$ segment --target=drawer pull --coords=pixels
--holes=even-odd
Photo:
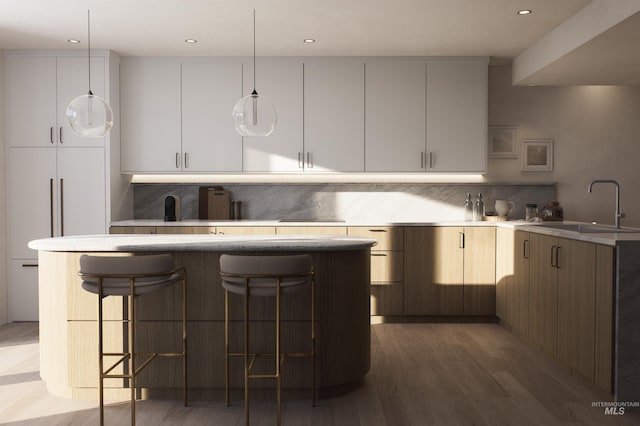
[[[388,255],[385,253],[371,253],[371,256],[381,257],[385,257]]]
[[[37,268],[38,266],[38,264],[22,264],[22,267],[28,268],[35,267]]]
[[[389,232],[385,229],[369,229],[370,232]]]

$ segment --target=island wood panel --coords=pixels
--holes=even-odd
[[[217,234],[230,235],[276,235],[276,228],[272,226],[217,226]]]
[[[614,335],[614,275],[615,265],[614,248],[609,246],[596,245],[596,277],[595,300],[595,356],[594,381],[601,389],[613,394],[613,386],[612,379],[613,375]]]
[[[370,368],[369,290],[370,274],[370,249],[311,253],[316,273],[316,327],[318,363],[317,377],[319,387],[332,387],[354,382],[363,377]],[[43,377],[52,393],[69,397],[95,398],[97,378],[97,296],[81,289],[77,292],[80,281],[77,275],[78,260],[82,253],[47,252],[39,251],[42,266],[41,287],[51,302],[44,305],[41,329]],[[174,262],[187,268],[189,370],[190,388],[219,389],[224,386],[223,339],[224,298],[218,274],[219,252],[173,252]],[[180,319],[181,313],[180,286],[176,285],[138,298],[137,307],[138,326],[137,337],[138,347],[142,349],[157,348],[173,352],[180,346]],[[310,344],[310,291],[308,287],[298,293],[283,297],[283,348],[306,351]],[[141,386],[148,387],[144,395],[151,396],[172,389],[178,391],[181,384],[180,358],[155,360],[149,370],[139,377]],[[254,298],[251,305],[252,333],[260,350],[266,350],[271,340],[268,330],[273,327],[274,298]],[[296,389],[309,384],[308,359],[287,359],[285,385]],[[242,308],[241,297],[231,298],[233,342],[241,347]],[[108,319],[105,338],[109,348],[123,341],[122,324]],[[241,363],[236,361],[231,375],[236,386],[241,386]],[[117,392],[120,380],[111,380],[108,394],[119,398],[127,395]],[[120,308],[123,298],[107,297],[104,304],[116,301]],[[127,255],[146,254],[141,253],[109,253],[105,255]],[[274,252],[257,252],[252,254],[274,255]],[[270,388],[272,383],[258,384]]]
[[[496,247],[495,227],[464,227],[464,234],[464,311],[464,315],[493,316],[496,312],[496,257],[495,253]]]
[[[463,227],[412,227],[406,229],[404,240],[405,314],[413,315],[461,315],[463,311],[463,284],[464,276],[463,272],[464,252],[461,242]]]
[[[596,244],[561,238],[557,241],[559,247],[558,262],[558,358],[565,363],[591,381],[594,381],[595,296],[596,292]]]
[[[529,233],[521,231],[515,231],[514,248],[514,274],[513,285],[507,289],[507,300],[508,312],[507,316],[510,320],[512,326],[516,333],[524,337],[528,337],[529,323],[530,283],[530,255],[531,246]]]
[[[514,262],[514,247],[515,231],[503,228],[496,228],[496,315],[501,322],[513,327],[513,314],[510,309],[511,305],[511,301],[508,296],[509,293],[513,293],[514,271],[515,267]]]
[[[556,356],[557,352],[558,306],[558,278],[557,269],[552,266],[553,247],[558,247],[558,238],[530,233],[530,248],[531,252],[530,263],[530,290],[529,335],[532,343],[547,353]]]

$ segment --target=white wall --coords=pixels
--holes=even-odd
[[[595,186],[592,194],[587,194],[587,186],[594,179],[615,179],[620,183],[622,208],[628,217],[622,220],[622,225],[640,227],[640,198],[638,191],[640,184],[640,172],[637,167],[640,156],[640,86],[588,86],[542,87],[511,86],[512,71],[510,67],[489,67],[489,125],[514,126],[518,128],[519,139],[554,139],[554,172],[520,172],[520,159],[493,159],[489,161],[487,179],[491,181],[540,182],[557,182],[558,198],[565,211],[565,219],[606,223],[613,223],[615,202],[613,185]]]
[[[7,293],[6,245],[6,216],[5,193],[5,153],[4,130],[4,52],[0,48],[0,214],[0,307],[0,324],[6,323],[8,318]]]

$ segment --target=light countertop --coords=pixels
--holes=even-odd
[[[376,244],[376,240],[364,238],[345,236],[307,235],[226,235],[204,234],[197,235],[189,234],[129,234],[127,235],[94,235],[61,237],[42,239],[32,241],[27,245],[32,249],[46,251],[79,252],[177,251],[224,251],[228,252],[239,251],[338,251],[366,249]]]
[[[572,221],[556,222],[541,222],[535,223],[518,220],[500,222],[486,221],[476,222],[454,221],[420,222],[402,222],[340,221],[320,221],[298,222],[271,220],[237,220],[221,221],[187,220],[172,222],[142,219],[143,220],[129,220],[113,222],[111,226],[137,227],[151,226],[160,227],[173,226],[236,227],[258,226],[269,227],[311,227],[315,226],[322,227],[330,226],[341,227],[362,227],[401,226],[405,227],[422,226],[462,226],[503,227],[552,236],[614,246],[621,242],[640,242],[640,228],[634,232],[580,232],[553,228],[556,224],[565,225],[577,224],[590,225],[585,223]]]

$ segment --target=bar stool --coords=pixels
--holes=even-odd
[[[104,378],[128,379],[131,390],[131,424],[135,425],[135,403],[136,377],[156,357],[170,357],[179,356],[183,358],[183,391],[184,405],[187,406],[187,346],[186,271],[184,267],[174,268],[172,257],[168,254],[122,257],[115,257],[84,255],[80,256],[80,276],[83,280],[82,287],[87,291],[98,295],[98,327],[100,424],[104,425]],[[136,297],[157,291],[178,283],[182,283],[182,351],[177,353],[156,352],[152,353],[135,352],[136,344]],[[128,323],[128,341],[122,352],[103,352],[103,298],[108,296],[121,296],[128,299],[128,316],[121,321]],[[109,357],[119,356],[118,360],[111,364],[105,371],[104,356]],[[128,360],[128,366],[122,374],[111,373],[114,369]],[[136,361],[143,360],[136,369]]]
[[[229,357],[244,357],[245,423],[249,426],[249,380],[271,378],[276,380],[277,398],[277,424],[281,425],[281,367],[286,357],[311,357],[312,405],[316,406],[315,351],[315,281],[311,256],[306,255],[252,256],[228,255],[223,254],[220,258],[220,274],[225,292],[225,368],[226,391],[225,395],[226,405],[229,406]],[[281,353],[280,343],[281,307],[281,295],[297,292],[307,285],[311,285],[311,353]],[[275,297],[276,319],[275,317],[276,338],[274,354],[251,353],[249,347],[249,299],[254,296],[263,297]],[[243,296],[244,308],[244,353],[231,353],[229,346],[229,292]],[[271,374],[251,374],[251,370],[258,356],[275,356],[275,372]]]

